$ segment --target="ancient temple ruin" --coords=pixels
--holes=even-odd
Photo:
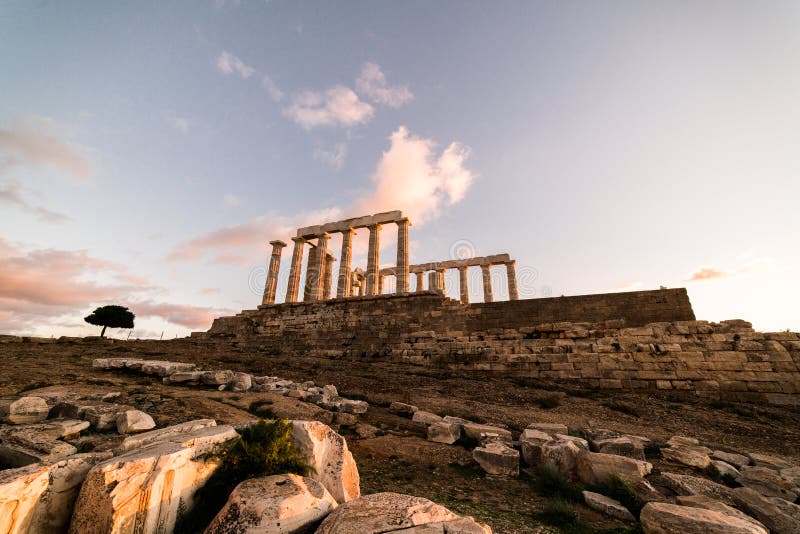
[[[459,300],[467,305],[470,301],[467,274],[468,267],[481,267],[482,273],[484,302],[494,302],[490,267],[494,265],[506,265],[509,300],[518,300],[515,261],[507,254],[502,254],[464,259],[456,259],[413,265],[409,265],[409,228],[412,223],[398,210],[300,228],[292,239],[294,243],[285,299],[285,303],[326,301],[332,298],[332,273],[335,257],[327,248],[332,233],[341,233],[343,237],[337,281],[336,299],[382,295],[385,276],[396,277],[396,294],[410,293],[410,275],[415,275],[415,293],[425,292],[425,275],[428,274],[428,290],[444,295],[444,272],[456,268],[459,272]],[[284,241],[270,241],[272,249],[262,301],[262,305],[275,304],[276,292]],[[380,232],[385,224],[395,224],[397,228],[397,254],[395,267],[380,268]],[[369,239],[366,272],[360,268],[352,269],[352,244],[356,229],[368,228]],[[306,245],[310,247],[306,262],[306,274],[302,297],[298,294]]]

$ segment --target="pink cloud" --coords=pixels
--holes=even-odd
[[[767,269],[771,266],[772,260],[768,258],[757,258],[746,263],[732,270],[724,270],[709,266],[700,266],[683,281],[687,282],[699,282],[719,279],[748,274]]]
[[[149,301],[141,301],[128,303],[130,310],[139,317],[159,317],[171,323],[195,330],[209,328],[215,317],[236,313],[232,310],[179,304],[163,303],[157,303]]]

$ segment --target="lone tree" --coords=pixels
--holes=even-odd
[[[90,315],[84,318],[87,323],[103,327],[101,333],[103,338],[107,327],[118,328],[133,328],[135,315],[126,307],[115,305],[97,307]]]

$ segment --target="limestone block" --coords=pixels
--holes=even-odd
[[[645,534],[672,534],[678,532],[685,534],[769,534],[766,530],[740,518],[715,511],[664,503],[648,503],[643,509],[640,517]]]
[[[291,474],[250,479],[239,484],[230,495],[225,505],[206,529],[205,534],[227,534],[233,532],[247,533],[276,534],[302,532],[310,532],[338,505],[330,494],[320,483],[313,479]]]
[[[344,438],[335,432],[325,424],[315,421],[292,421],[292,440],[294,445],[303,456],[308,464],[317,471],[310,476],[321,483],[339,504],[356,499],[360,496],[360,480],[356,464]]]
[[[515,477],[519,475],[519,461],[520,453],[500,442],[492,442],[483,447],[476,447],[473,451],[473,457],[486,472],[490,474],[505,477]]]
[[[718,450],[714,450],[711,455],[711,458],[723,461],[733,466],[738,469],[740,469],[744,466],[748,465],[750,461],[748,457],[744,455],[733,453]]]
[[[541,445],[553,439],[550,435],[538,430],[529,428],[524,430],[520,437],[520,446],[522,458],[527,465],[531,466],[535,466],[539,464],[541,460]]]
[[[580,449],[589,451],[589,445],[588,441],[584,439],[579,437],[562,434],[555,434],[554,438],[561,440],[571,441]]]
[[[117,417],[127,411],[132,410],[130,406],[108,403],[102,403],[89,406],[84,408],[80,417],[84,419],[90,423],[91,428],[100,431],[115,429],[117,426]]]
[[[794,466],[792,463],[781,458],[761,453],[751,453],[747,455],[755,466],[764,467],[775,470],[779,470],[789,468]]]
[[[76,503],[70,528],[72,534],[97,533],[172,532],[180,509],[191,509],[194,495],[220,465],[211,453],[238,435],[232,427],[226,425],[202,428],[193,432],[171,436],[169,440],[153,443],[100,463],[90,470],[82,486]]]
[[[365,401],[340,398],[340,400],[337,406],[338,411],[346,413],[355,414],[362,414],[368,411],[369,404]]]
[[[582,491],[584,502],[588,507],[615,518],[629,522],[635,522],[636,520],[632,513],[619,502],[611,498],[601,494],[588,491]]]
[[[337,390],[336,386],[330,384],[328,385],[323,386],[323,392],[322,390],[323,395],[332,396],[330,397],[335,397],[339,396],[338,390]]]
[[[127,436],[115,452],[121,454],[156,442],[165,441],[176,439],[181,435],[192,433],[201,429],[216,426],[216,421],[212,419],[198,419],[139,434]]]
[[[234,379],[235,375],[234,371],[228,370],[219,370],[215,371],[204,371],[201,376],[201,383],[214,386],[226,385]]]
[[[782,499],[766,497],[751,488],[742,487],[732,490],[732,497],[735,504],[739,509],[758,520],[774,533],[781,533],[796,534],[800,533],[800,519],[796,519],[785,512],[786,506],[778,504]]]
[[[793,485],[782,478],[779,473],[771,469],[765,467],[755,466],[747,466],[742,469],[740,476],[737,481],[744,486],[754,489],[764,496],[781,498],[789,501],[793,501],[797,498],[797,494],[792,491]]]
[[[643,461],[646,461],[643,442],[630,436],[621,436],[612,438],[595,440],[593,443],[597,451],[601,453],[623,456]]]
[[[119,434],[132,434],[142,432],[155,428],[155,422],[149,414],[139,410],[127,410],[117,414],[116,421],[116,427]]]
[[[711,460],[711,464],[717,469],[721,476],[729,476],[735,478],[739,477],[740,473],[735,467],[728,463],[721,460]]]
[[[232,380],[227,383],[225,389],[229,391],[238,392],[244,392],[250,390],[252,386],[252,376],[246,373],[236,372]]]
[[[90,468],[96,463],[109,457],[110,453],[92,453],[74,455],[53,463],[41,464],[34,464],[19,468],[0,471],[0,534],[10,534],[62,532],[68,528],[73,506],[82,482]]]
[[[414,422],[429,425],[438,422],[442,421],[442,417],[427,411],[419,410],[413,413],[412,420]]]
[[[456,424],[441,421],[429,425],[427,429],[427,440],[447,444],[453,444],[460,438],[461,432],[461,427]]]
[[[548,423],[530,423],[526,428],[538,430],[547,433],[553,436],[558,433],[561,434],[568,434],[568,427],[562,424]]]
[[[180,383],[195,384],[199,383],[202,377],[203,373],[202,371],[188,371],[184,372],[176,372],[168,376],[163,377],[162,382],[167,385]]]
[[[662,449],[661,450],[662,457],[666,460],[701,469],[706,469],[711,462],[709,455],[710,450],[704,447],[680,445]]]
[[[731,516],[737,517],[745,521],[753,523],[760,528],[766,528],[761,522],[739,510],[720,501],[707,497],[699,495],[689,496],[679,496],[676,497],[676,503],[679,505],[706,509],[722,513]]]
[[[502,440],[510,442],[512,439],[512,435],[510,431],[506,429],[490,425],[474,423],[466,423],[462,425],[462,432],[468,437],[479,441],[482,433],[488,433],[497,434]]]
[[[0,428],[0,462],[13,467],[19,467],[35,463],[53,463],[76,453],[77,449],[72,445],[59,439],[77,434],[88,426],[88,422],[71,420],[59,420],[43,423],[14,426]]]
[[[733,505],[732,493],[731,489],[726,486],[721,485],[707,479],[674,473],[666,472],[662,472],[661,477],[664,485],[679,495],[700,495],[712,498],[723,502],[729,505]]]
[[[699,446],[699,441],[695,438],[684,436],[677,435],[671,437],[667,442],[667,444],[674,447],[679,446]]]
[[[36,423],[46,419],[49,412],[49,408],[46,402],[43,398],[30,396],[25,396],[16,398],[0,399],[0,420],[10,424],[19,424]]]
[[[195,370],[196,364],[165,361],[152,361],[146,360],[141,365],[141,372],[162,377],[170,375],[177,372],[185,372]]]
[[[626,457],[614,455],[581,451],[577,459],[577,477],[581,482],[589,484],[600,484],[606,481],[610,474],[615,473],[625,480],[630,481],[637,481],[652,471],[652,464]]]
[[[574,479],[576,477],[578,465],[578,458],[581,453],[581,449],[573,442],[568,440],[551,440],[544,443],[540,446],[541,454],[539,464],[551,464],[556,466],[560,472],[570,479]]]
[[[419,410],[416,406],[400,402],[392,402],[389,407],[389,412],[405,417],[413,417],[413,414]]]

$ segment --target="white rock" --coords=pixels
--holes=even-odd
[[[634,523],[636,519],[628,509],[619,502],[611,498],[601,494],[588,491],[582,491],[583,497],[587,506],[611,517]]]
[[[742,519],[715,511],[664,503],[649,503],[643,508],[640,517],[645,534],[673,534],[679,532],[683,534],[768,534],[767,530]]]
[[[322,390],[323,395],[331,396],[334,397],[339,396],[336,386],[330,384],[328,385],[323,386],[323,392]]]
[[[90,423],[91,428],[100,431],[111,430],[117,428],[117,417],[127,411],[133,409],[129,406],[110,403],[99,403],[80,409],[78,417],[82,418]]]
[[[236,372],[232,380],[228,382],[226,386],[226,390],[236,392],[244,392],[250,390],[252,386],[252,376],[246,373]]]
[[[310,531],[338,506],[336,501],[320,483],[313,479],[291,474],[250,479],[239,484],[230,495],[227,502],[206,530],[204,534],[227,534],[233,532],[239,533],[278,534]]]
[[[217,371],[204,371],[201,376],[201,381],[203,384],[215,386],[224,386],[234,379],[235,373],[230,370],[219,370]]]
[[[149,414],[139,410],[127,410],[118,414],[116,418],[116,425],[118,433],[123,434],[130,434],[152,430],[155,426],[155,422]]]
[[[369,405],[366,401],[359,400],[345,399],[341,399],[337,407],[338,411],[345,413],[356,414],[362,414],[367,412]]]
[[[143,433],[126,437],[117,449],[115,454],[121,454],[146,445],[156,442],[175,439],[178,436],[196,431],[205,428],[216,426],[216,421],[212,419],[199,419]]]
[[[49,412],[49,408],[46,402],[43,398],[31,396],[24,396],[18,398],[0,399],[0,420],[7,423],[14,424],[24,424],[41,422],[47,418]]]
[[[449,444],[455,443],[460,437],[461,430],[459,425],[441,421],[429,425],[427,429],[427,440],[435,442]]]
[[[582,450],[573,441],[567,440],[563,440],[551,439],[540,446],[541,454],[539,464],[550,464],[556,466],[560,472],[570,479],[574,479],[576,475],[578,458]]]
[[[202,428],[187,434],[173,436],[167,441],[156,442],[102,462],[90,470],[81,488],[75,507],[70,530],[72,534],[95,532],[143,533],[172,532],[180,510],[191,510],[195,493],[219,466],[219,460],[212,455],[225,443],[237,437],[235,430],[229,425]]]
[[[174,373],[191,371],[197,368],[195,364],[166,361],[145,360],[141,365],[140,371],[144,373],[163,377],[168,376]]]
[[[478,464],[489,474],[505,477],[515,477],[519,475],[519,463],[520,453],[500,442],[492,442],[483,447],[476,447],[473,451],[473,457]]]
[[[316,472],[310,476],[321,483],[339,504],[358,498],[360,494],[360,480],[356,464],[344,438],[324,424],[316,421],[292,421],[292,440],[294,445],[310,466],[314,468]]]

